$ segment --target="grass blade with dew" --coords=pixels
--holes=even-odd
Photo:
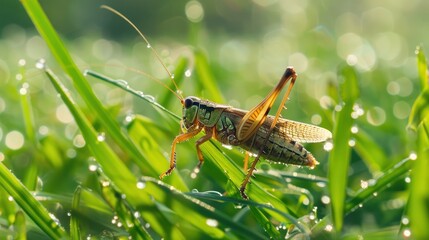
[[[352,135],[355,140],[355,144],[354,148],[355,150],[365,163],[368,168],[373,175],[384,171],[385,167],[389,165],[389,160],[381,147],[377,144],[375,142],[368,133],[361,129],[358,130],[360,131]]]
[[[143,226],[145,225],[140,220],[140,214],[135,213],[139,213],[128,203],[126,199],[122,198],[121,193],[117,192],[111,184],[106,184],[107,180],[102,171],[98,171],[99,180],[102,194],[104,199],[110,206],[115,215],[114,219],[115,223],[118,227],[123,227],[132,239],[143,239],[148,240],[152,238]]]
[[[195,58],[195,72],[198,89],[198,92],[203,93],[204,98],[210,99],[211,101],[219,103],[223,103],[224,99],[221,94],[218,87],[216,86],[214,77],[209,65],[207,58],[201,50],[197,50],[194,52]]]
[[[339,233],[342,228],[345,203],[348,174],[350,158],[350,147],[348,143],[351,135],[351,128],[353,124],[353,120],[351,116],[353,109],[354,102],[359,97],[359,90],[356,70],[350,66],[342,66],[339,71],[340,89],[341,96],[344,103],[341,109],[337,114],[333,135],[333,148],[329,156],[329,170],[328,174],[329,184],[328,184],[330,193],[332,208],[332,218],[335,230]]]
[[[408,123],[408,127],[414,130],[416,130],[418,126],[423,119],[429,115],[429,84],[428,82],[429,80],[427,72],[426,58],[423,51],[421,47],[417,47],[416,51],[417,55],[418,75],[420,80],[421,86],[422,91],[414,102],[410,114]]]
[[[0,186],[2,186],[23,210],[49,237],[55,239],[59,239],[66,236],[66,232],[53,217],[48,211],[27,189],[10,171],[1,161],[0,166]]]
[[[423,50],[421,45],[416,47],[417,63],[418,74],[419,78],[422,91],[423,90],[427,87],[429,86],[428,71],[427,61]]]
[[[22,211],[18,211],[15,216],[14,229],[16,229],[16,234],[14,237],[15,240],[26,240],[27,238],[27,228],[26,224],[25,215]]]
[[[52,71],[46,68],[45,71],[50,80],[73,116],[77,125],[78,125],[88,147],[97,161],[101,166],[104,172],[121,192],[126,196],[128,201],[134,206],[149,205],[147,206],[153,205],[150,195],[145,191],[137,187],[138,182],[136,178],[107,144],[105,141],[98,141],[98,133],[93,128],[89,121],[85,118],[81,110],[77,107],[69,96],[66,91]],[[158,219],[157,221],[151,222],[152,227],[159,232],[164,232],[162,224],[161,225],[162,219]],[[154,219],[153,214],[147,213],[149,218]]]
[[[143,157],[137,148],[121,130],[118,124],[105,109],[94,93],[89,84],[81,72],[77,67],[66,47],[59,37],[43,10],[37,0],[22,0],[21,2],[30,18],[51,51],[56,60],[64,71],[72,80],[74,85],[80,96],[102,124],[107,132],[123,150],[125,152],[130,156],[141,169],[145,167],[140,161]]]
[[[429,205],[429,184],[428,186],[429,179],[429,115],[426,115],[423,121],[422,121],[417,129],[417,158],[411,174],[411,187],[408,214],[409,214],[412,237],[416,239],[429,239],[429,233],[428,229],[429,223],[429,213],[428,209]]]
[[[70,223],[70,238],[73,239],[83,239],[81,238],[80,227],[80,222],[78,216],[78,211],[80,203],[81,195],[82,190],[80,186],[78,186],[75,191],[72,200],[71,210]]]

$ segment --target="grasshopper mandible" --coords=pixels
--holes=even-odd
[[[299,143],[310,142],[321,142],[333,137],[330,131],[320,127],[281,118],[280,114],[288,98],[297,78],[295,70],[291,67],[287,67],[279,82],[267,96],[256,106],[249,111],[243,110],[197,98],[193,96],[184,98],[179,94],[171,90],[179,99],[182,105],[182,118],[181,123],[182,133],[175,137],[172,143],[169,169],[160,175],[160,179],[172,173],[176,166],[176,145],[195,136],[203,130],[205,135],[198,139],[195,143],[199,162],[195,170],[200,168],[204,160],[200,145],[213,138],[223,144],[241,147],[246,150],[245,165],[247,171],[247,163],[250,153],[257,154],[240,187],[240,193],[243,198],[248,199],[245,190],[255,169],[260,157],[276,163],[292,164],[313,167],[318,164],[317,159]],[[268,115],[274,103],[287,83],[290,83],[283,97],[279,108],[274,116]],[[150,47],[149,42],[137,27],[127,18],[117,11],[107,6],[101,7],[111,11],[124,19],[135,29]],[[155,55],[171,78],[177,89],[177,87],[171,74],[163,63],[155,49],[151,48]]]

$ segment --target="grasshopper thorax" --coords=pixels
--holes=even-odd
[[[197,115],[200,105],[200,101],[202,101],[198,98],[193,96],[190,96],[185,98],[183,102],[182,115],[182,128],[187,129],[193,125],[197,119]]]

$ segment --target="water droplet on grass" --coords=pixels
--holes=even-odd
[[[37,61],[35,67],[36,65],[36,68],[40,69],[44,69],[46,66],[46,60],[42,58]]]
[[[98,134],[97,137],[97,141],[101,142],[105,141],[105,134],[106,133],[102,132]]]
[[[214,219],[207,219],[206,222],[207,225],[211,227],[217,227],[218,225],[218,221]]]
[[[18,61],[18,65],[21,66],[25,66],[26,64],[26,60],[24,59],[19,59]]]
[[[416,160],[417,158],[417,154],[415,152],[411,152],[409,156],[409,159],[412,160]]]

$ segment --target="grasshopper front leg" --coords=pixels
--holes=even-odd
[[[173,140],[170,158],[170,165],[168,170],[162,174],[160,175],[160,179],[168,175],[170,175],[176,166],[176,144],[187,140],[193,137],[199,133],[202,129],[198,124],[197,124],[192,127],[188,129],[188,132],[180,134],[181,135],[176,136],[174,140]],[[199,149],[198,146],[197,149]]]
[[[205,127],[205,133],[206,133],[203,137],[199,138],[196,142],[197,155],[198,155],[199,162],[197,166],[194,171],[195,172],[199,172],[199,168],[200,169],[202,164],[204,161],[201,149],[200,150],[200,145],[205,142],[211,139],[214,133],[215,129],[213,128]]]

